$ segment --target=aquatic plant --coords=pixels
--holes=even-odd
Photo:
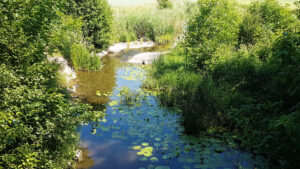
[[[120,91],[121,100],[121,104],[136,105],[142,104],[141,103],[144,98],[145,98],[145,94],[141,91],[132,91],[127,87],[123,87]]]

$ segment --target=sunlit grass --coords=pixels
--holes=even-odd
[[[181,33],[188,16],[192,11],[193,5],[191,0],[174,0],[173,3],[173,9],[166,9],[162,10],[158,9],[157,4],[153,3],[141,5],[131,6],[113,7],[115,20],[114,23],[114,42],[118,42],[120,41],[125,42],[132,41],[143,38],[143,39],[156,41],[157,42],[169,42],[175,37]]]
[[[135,5],[147,3],[153,3],[157,1],[155,0],[108,0],[109,4],[112,6],[126,6]]]
[[[293,7],[294,6],[294,2],[296,2],[296,0],[276,0],[282,4],[288,4],[292,6]],[[256,0],[235,0],[239,3],[246,4],[250,4],[252,2],[258,1]]]

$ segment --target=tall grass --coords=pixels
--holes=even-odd
[[[160,9],[156,3],[144,5],[135,6],[127,7],[116,7],[113,9],[114,11],[115,22],[114,27],[114,42],[119,42],[133,41],[139,39],[152,40],[157,42],[162,43],[170,42],[173,38],[182,33],[183,27],[188,17],[192,12],[192,8],[193,6],[191,0],[174,0],[172,9]]]
[[[72,65],[74,66],[75,70],[99,70],[101,65],[101,63],[100,58],[93,54],[88,50],[86,48],[83,44],[73,44],[71,48],[70,58],[71,58]]]
[[[59,13],[60,19],[51,25],[52,29],[50,37],[50,41],[49,50],[52,51],[61,52],[64,58],[71,62],[73,67],[77,70],[96,70],[100,69],[101,63],[100,58],[94,55],[92,51],[93,51],[93,46],[87,43],[83,43],[82,28],[82,22],[80,18],[74,18],[70,16]]]

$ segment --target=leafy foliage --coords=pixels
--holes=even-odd
[[[169,1],[171,0],[157,0],[158,4],[159,4],[159,8],[162,9],[172,8],[173,7],[172,2]]]
[[[68,161],[72,160],[78,139],[77,128],[81,122],[92,120],[96,120],[101,117],[101,113],[97,112],[91,112],[91,106],[83,104],[76,100],[72,101],[66,90],[58,86],[57,77],[58,65],[46,61],[47,55],[58,49],[66,55],[70,55],[68,47],[78,43],[81,39],[81,24],[80,20],[62,14],[68,1],[45,0],[41,1],[30,0],[26,1],[5,1],[0,2],[0,70],[0,168],[66,168]],[[57,32],[54,35],[53,29],[55,26]]]
[[[1,65],[1,78],[10,83],[1,83],[3,89],[0,94],[1,98],[0,106],[1,112],[1,132],[0,153],[1,151],[0,161],[1,166],[5,168],[32,168],[36,167],[45,168],[50,168],[63,167],[67,165],[68,160],[72,159],[74,155],[74,149],[76,145],[77,135],[77,127],[82,121],[95,119],[101,115],[98,113],[94,114],[89,112],[90,107],[78,102],[71,102],[65,91],[57,86],[55,74],[58,68],[58,66],[47,63],[36,63],[26,69],[26,74],[18,75],[12,72],[8,67]]]
[[[263,41],[267,42],[275,38],[272,37],[278,35],[277,33],[284,30],[294,22],[295,18],[288,9],[286,9],[282,6],[280,6],[278,1],[274,0],[265,1],[254,3],[249,7],[248,12],[244,18],[240,29],[239,38],[240,44],[253,45],[259,41]]]
[[[80,0],[76,1],[77,5],[77,9],[76,12],[79,17],[82,17],[82,21],[84,22],[83,28],[83,32],[85,39],[86,40],[91,43],[97,48],[99,49],[103,49],[107,48],[110,43],[111,36],[112,20],[113,20],[112,15],[112,11],[107,1],[105,0]]]
[[[60,14],[60,17],[52,25],[51,35],[49,47],[49,51],[54,52],[61,52],[64,57],[71,63],[76,70],[99,70],[101,65],[100,59],[96,55],[92,54],[90,48],[92,48],[90,45],[83,43],[82,28],[83,23],[80,18],[76,19],[68,15]]]
[[[234,6],[230,1],[226,0],[205,0],[203,1],[199,1],[198,4],[199,11],[191,20],[188,25],[187,31],[185,39],[185,49],[188,54],[187,58],[191,64],[195,67],[202,69],[206,67],[205,65],[208,64],[218,57],[222,55],[224,51],[222,50],[225,48],[232,48],[236,43],[239,22],[236,8]]]
[[[40,2],[31,0],[25,2],[19,1],[1,1],[0,6],[0,28],[1,26],[0,35],[1,38],[0,43],[0,62],[8,65],[21,67],[24,66],[28,66],[36,62],[43,60],[46,57],[43,53],[46,45],[47,37],[47,33],[49,30],[49,26],[47,20],[51,20],[57,17],[55,9],[58,5],[57,1],[48,0]]]
[[[151,84],[165,92],[161,97],[167,104],[177,106],[183,110],[184,124],[187,132],[196,133],[200,131],[214,130],[216,134],[224,134],[224,139],[228,133],[239,136],[235,139],[242,147],[263,154],[268,157],[270,166],[274,168],[295,168],[299,159],[297,153],[299,149],[299,134],[299,117],[300,113],[299,106],[299,72],[300,57],[299,21],[292,10],[282,6],[276,0],[267,0],[254,2],[247,7],[245,15],[239,15],[232,6],[232,1],[198,1],[198,12],[190,21],[184,41],[171,53],[162,58],[153,64],[151,74],[156,80]],[[226,132],[217,129],[226,127]]]

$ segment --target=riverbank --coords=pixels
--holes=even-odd
[[[183,123],[187,132],[192,134],[203,133],[219,136],[226,140],[234,140],[243,148],[262,154],[269,160],[268,165],[272,168],[296,168],[298,160],[297,149],[300,138],[298,134],[300,113],[299,104],[300,89],[296,85],[299,81],[299,56],[299,41],[299,12],[274,0],[266,0],[240,6],[226,0],[215,1],[203,0],[198,3],[198,11],[211,11],[206,13],[198,12],[189,22],[183,43],[174,49],[171,53],[166,55],[152,64],[148,87],[161,90],[161,101],[167,106],[181,108],[184,119]]]
[[[140,64],[132,64],[127,62],[126,57],[134,52],[143,54],[146,50],[142,49],[133,49],[119,53],[111,57],[103,57],[104,66],[102,71],[96,71],[92,72],[84,71],[78,71],[79,84],[78,88],[79,98],[93,105],[96,110],[105,110],[106,115],[99,126],[95,127],[88,125],[82,126],[81,132],[81,145],[85,155],[83,161],[77,163],[77,166],[82,168],[101,169],[132,168],[150,168],[154,169],[167,168],[177,169],[188,168],[197,168],[201,167],[210,168],[233,168],[239,166],[246,168],[252,168],[263,165],[264,161],[263,157],[251,155],[251,153],[240,150],[236,144],[228,146],[223,142],[219,140],[207,137],[189,136],[184,131],[184,126],[181,125],[182,120],[181,113],[164,107],[161,103],[157,92],[145,89],[141,87],[146,79],[147,68]],[[159,48],[148,49],[152,52],[162,52]]]

